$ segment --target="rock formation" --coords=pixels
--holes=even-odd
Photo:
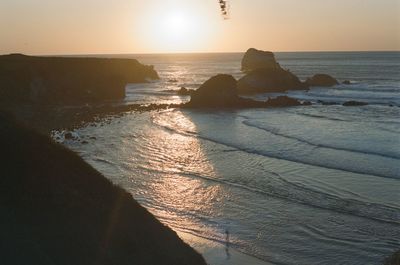
[[[288,97],[289,96],[279,96],[275,98],[269,98],[266,102],[266,106],[269,107],[285,107],[296,106],[307,105],[311,105],[311,103],[309,102],[305,102],[303,103],[296,99]]]
[[[325,74],[318,74],[309,79],[305,82],[303,82],[293,73],[280,67],[279,63],[277,63],[274,55],[272,52],[262,51],[251,48],[245,54],[242,60],[242,70],[247,74],[238,81],[238,93],[241,94],[264,93],[277,92],[284,92],[288,90],[307,89],[311,86],[320,86],[329,87],[338,84],[337,80],[330,76]]]
[[[329,75],[325,74],[317,74],[312,77],[307,79],[305,83],[309,86],[331,87],[336,85],[340,83],[336,80],[336,79]]]
[[[177,92],[178,95],[183,96],[187,96],[191,95],[194,91],[193,89],[188,89],[184,87],[181,87]]]
[[[289,71],[285,70],[281,68],[276,68],[274,69],[260,69],[254,70],[250,72],[243,77],[238,81],[238,93],[241,94],[267,93],[274,92],[284,92],[288,90],[303,89],[307,89],[307,86],[303,83],[302,83],[298,77]]]
[[[28,103],[53,104],[60,104],[83,103],[98,102],[110,100],[119,100],[125,98],[125,87],[127,83],[134,83],[147,82],[147,79],[158,79],[157,73],[152,66],[141,65],[137,60],[131,59],[84,58],[60,57],[42,57],[28,56],[17,54],[0,56],[0,100]]]
[[[237,93],[237,81],[230,75],[224,75],[220,74],[211,78],[202,85],[197,90],[192,93],[190,102],[182,106],[185,108],[254,108],[277,107],[293,106],[304,105],[296,99],[294,99],[284,96],[273,99],[268,99],[268,101],[258,101],[246,98],[239,97]]]
[[[280,68],[279,64],[276,62],[275,57],[273,53],[268,51],[263,51],[252,48],[251,48],[249,49],[248,49],[243,58],[241,64],[242,71],[247,72],[259,69],[267,69],[272,70]]]
[[[301,89],[305,89],[308,87],[300,81],[298,77],[289,71],[284,69],[276,62],[274,54],[272,52],[257,50],[251,47],[245,54],[242,60],[242,70],[247,74],[238,81],[238,93],[241,94],[266,93],[271,92],[283,92],[288,90]]]
[[[230,75],[221,74],[211,78],[203,84],[196,90],[192,93],[190,102],[188,104],[192,107],[229,107],[234,106],[238,103],[239,99],[237,92],[237,81]]]
[[[400,250],[398,250],[389,257],[384,260],[383,265],[399,265],[400,263]]]
[[[348,101],[344,103],[343,102],[343,106],[365,106],[369,104],[366,102],[352,101]]]

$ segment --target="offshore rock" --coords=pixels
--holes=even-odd
[[[238,93],[241,94],[267,93],[274,92],[284,92],[288,90],[305,89],[309,87],[301,82],[299,78],[295,75],[289,71],[281,68],[275,68],[273,69],[260,69],[254,70],[250,72],[243,77],[238,81]]]
[[[268,99],[268,101],[259,101],[251,99],[239,97],[237,93],[237,81],[230,75],[225,75],[221,74],[213,77],[200,86],[201,87],[192,93],[190,102],[183,105],[184,108],[256,108],[279,107],[295,106],[304,105],[300,101],[284,96],[273,99]]]
[[[230,75],[223,74],[219,74],[211,78],[203,84],[196,90],[192,93],[190,103],[189,101],[188,106],[195,107],[232,107],[237,105],[239,100],[237,93],[237,81]]]
[[[276,61],[275,57],[273,53],[268,51],[263,51],[252,48],[248,49],[243,58],[241,63],[242,71],[246,72],[258,69],[275,69],[280,68],[279,64]]]
[[[275,98],[270,98],[266,101],[266,105],[269,107],[289,107],[293,106],[310,105],[310,103],[308,102],[302,103],[298,100],[287,96],[279,96]]]
[[[365,106],[369,104],[366,102],[352,101],[348,101],[344,103],[343,102],[343,106]]]
[[[309,86],[331,87],[336,85],[340,83],[336,80],[336,79],[329,75],[325,74],[317,74],[312,77],[307,79],[305,83]]]

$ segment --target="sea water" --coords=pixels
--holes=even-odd
[[[354,52],[348,53],[277,53],[276,57],[282,67],[289,69],[303,80],[317,73],[331,74],[340,81],[349,80],[351,85],[340,84],[332,88],[313,88],[309,91],[288,91],[289,96],[314,102],[312,106],[271,109],[231,110],[187,110],[173,109],[143,113],[131,113],[102,126],[88,126],[77,131],[80,137],[88,140],[90,144],[82,145],[75,141],[65,141],[66,145],[79,152],[82,157],[116,183],[122,186],[161,221],[176,231],[227,245],[226,264],[230,264],[229,248],[274,264],[380,264],[384,258],[400,248],[400,52]],[[172,92],[182,87],[194,89],[213,75],[220,73],[232,74],[236,79],[244,75],[240,71],[240,61],[243,54],[128,55],[122,57],[135,58],[144,63],[154,65],[162,79],[145,84],[128,85],[125,103],[185,103],[189,98]],[[368,102],[367,106],[349,107],[319,104],[319,100],[340,103],[350,100]],[[253,97],[262,100],[278,94],[261,94]]]

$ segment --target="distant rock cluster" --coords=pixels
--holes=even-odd
[[[263,51],[251,48],[245,54],[242,60],[242,71],[247,74],[239,80],[238,83],[239,94],[267,93],[272,92],[284,92],[288,90],[303,90],[313,86],[330,87],[338,84],[338,81],[334,78],[326,74],[317,74],[303,82],[294,74],[289,71],[282,68],[276,60],[274,54],[271,52]]]
[[[289,70],[282,68],[276,60],[274,53],[250,48],[244,55],[241,62],[241,70],[245,75],[237,81],[230,75],[218,75],[207,81],[196,90],[182,87],[178,90],[167,90],[181,96],[191,96],[191,100],[185,107],[234,107],[261,107],[288,106],[312,104],[308,102],[297,102],[286,100],[289,97],[280,97],[276,99],[269,99],[268,104],[253,101],[244,98],[240,98],[239,95],[247,96],[249,95],[267,93],[284,93],[290,90],[307,90],[313,87],[322,87],[329,88],[340,84],[337,79],[327,74],[316,74],[303,81],[297,76]],[[369,104],[363,102],[349,101],[342,104],[345,106],[364,106]],[[339,105],[343,103],[326,101],[317,101],[323,105]],[[351,81],[346,80],[341,83],[344,85],[352,85]]]
[[[266,101],[261,101],[240,97],[238,94],[238,82],[230,75],[220,74],[211,78],[202,85],[197,90],[192,93],[190,102],[186,103],[183,107],[188,108],[255,108],[278,107],[308,105],[308,102],[301,102],[295,99],[286,96],[282,96],[275,98],[270,98]]]
[[[233,76],[221,74],[213,77],[207,81],[196,90],[189,90],[185,88],[181,88],[178,92],[179,95],[191,95],[191,100],[182,107],[191,108],[254,108],[277,107],[283,107],[305,105],[311,105],[311,102],[294,99],[287,96],[281,96],[274,98],[269,98],[265,101],[259,101],[238,96],[261,93],[281,93],[290,90],[306,90],[312,87],[331,87],[339,84],[338,80],[327,74],[317,74],[307,79],[303,82],[294,74],[289,71],[282,68],[276,60],[273,52],[262,51],[251,48],[245,54],[242,60],[242,71],[246,74],[236,82]],[[324,105],[342,105],[346,107],[361,106],[367,106],[368,102],[352,101],[347,101],[343,103],[323,101],[317,103]],[[342,84],[351,85],[351,81],[345,80]]]
[[[196,90],[192,91],[182,88],[177,94],[184,95],[190,95],[192,100],[184,106],[193,108],[206,107],[234,107],[238,108],[251,107],[257,108],[260,107],[276,107],[306,105],[310,105],[310,102],[301,102],[298,100],[283,96],[265,101],[258,101],[238,96],[260,93],[283,92],[290,90],[305,90],[312,86],[329,87],[339,84],[336,79],[326,74],[317,74],[303,82],[294,74],[289,71],[282,68],[276,60],[273,52],[262,51],[251,48],[245,54],[242,60],[241,70],[246,74],[237,81],[230,75],[218,75],[213,77],[207,81]],[[353,105],[358,104],[349,102],[348,105]]]

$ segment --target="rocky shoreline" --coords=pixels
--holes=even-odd
[[[229,75],[218,75],[211,78],[196,90],[182,87],[173,93],[182,96],[190,96],[191,100],[184,104],[152,104],[148,105],[134,104],[123,104],[119,101],[125,97],[125,84],[130,83],[145,82],[149,79],[155,79],[160,78],[152,66],[143,65],[132,59],[66,58],[68,57],[36,57],[17,54],[0,56],[0,92],[2,96],[0,102],[1,108],[11,113],[26,125],[48,135],[53,130],[71,130],[95,122],[107,120],[109,117],[122,115],[127,112],[139,111],[161,110],[171,108],[257,108],[284,107],[306,105],[311,105],[311,102],[301,101],[284,96],[264,101],[257,101],[240,96],[258,93],[283,92],[290,90],[306,90],[313,86],[329,87],[338,83],[337,79],[325,74],[317,74],[303,82],[295,75],[288,70],[283,69],[276,60],[272,52],[261,51],[251,48],[245,54],[242,60],[242,70],[245,75],[237,81]],[[343,106],[360,106],[367,104],[363,102],[347,102]],[[335,102],[319,102],[324,105],[339,104]]]

